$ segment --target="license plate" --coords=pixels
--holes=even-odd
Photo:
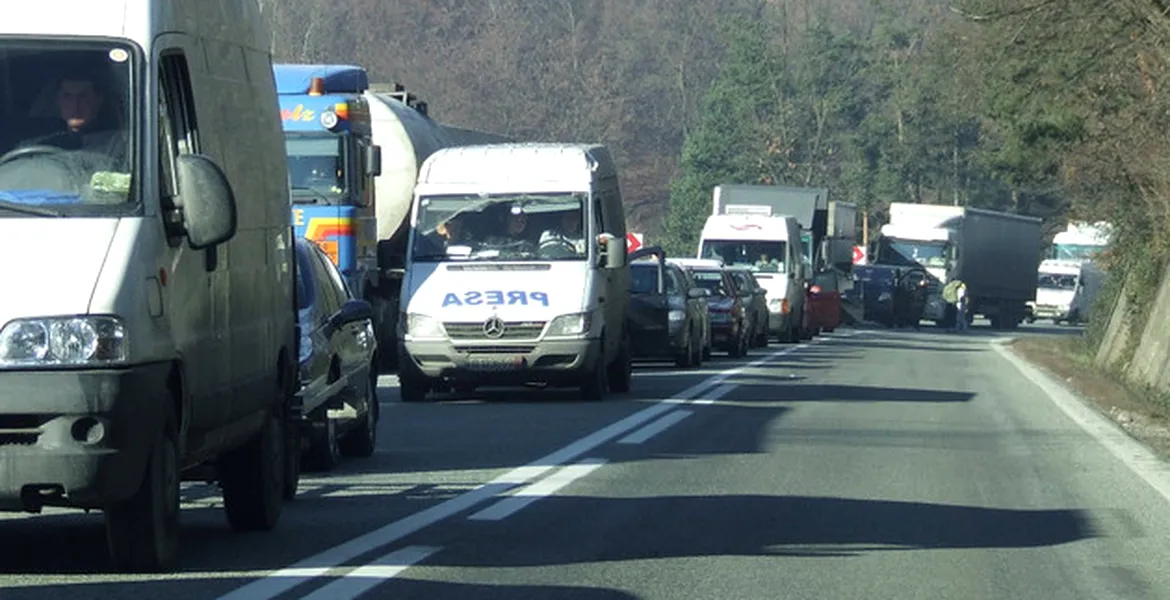
[[[526,362],[524,357],[520,356],[480,356],[478,357],[469,357],[468,368],[475,371],[486,372],[514,371],[524,368]]]

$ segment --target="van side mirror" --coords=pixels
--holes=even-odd
[[[625,239],[616,237],[610,234],[601,234],[600,238],[603,244],[602,255],[602,267],[609,269],[616,269],[625,266],[627,254],[625,248]]]
[[[196,250],[205,249],[228,241],[235,235],[237,228],[237,207],[233,192],[225,174],[215,162],[204,155],[184,154],[178,157],[176,163],[176,175],[178,186],[178,203],[181,207],[189,246]]]
[[[381,175],[382,169],[382,157],[380,145],[371,145],[366,154],[366,171],[372,176],[376,177]]]

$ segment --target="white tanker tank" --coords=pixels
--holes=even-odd
[[[413,193],[420,167],[429,156],[438,150],[446,147],[509,142],[514,140],[500,135],[445,125],[431,119],[426,113],[426,104],[414,100],[413,96],[398,89],[392,92],[377,91],[373,87],[364,94],[369,106],[372,125],[372,143],[381,147],[382,164],[381,173],[375,180],[375,193],[379,262],[383,270],[402,268],[404,261]]]

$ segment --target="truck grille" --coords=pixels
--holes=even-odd
[[[524,321],[520,322],[503,322],[502,332],[498,335],[492,336],[488,335],[488,328],[486,322],[450,322],[444,323],[444,327],[449,337],[453,340],[465,341],[482,340],[526,340],[539,338],[544,329],[546,323],[542,321]]]

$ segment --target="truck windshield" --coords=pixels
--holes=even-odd
[[[286,139],[286,149],[290,182],[294,203],[335,203],[348,189],[346,178],[345,157],[345,137],[331,134],[321,135],[289,134]]]
[[[113,216],[136,212],[140,207],[134,186],[137,145],[132,143],[135,78],[137,55],[134,46],[112,42],[42,41],[0,39],[0,218],[31,216]]]
[[[1069,260],[1093,260],[1102,249],[1102,246],[1092,245],[1066,244],[1058,244],[1054,246],[1051,258]]]
[[[420,198],[413,248],[413,260],[422,262],[449,260],[585,260],[589,254],[583,224],[586,193],[550,193],[546,194],[472,195],[449,195]]]
[[[702,258],[713,259],[720,259],[728,266],[738,266],[745,267],[758,272],[787,272],[787,266],[785,262],[787,244],[783,241],[704,240],[702,241]]]
[[[1077,276],[1069,274],[1063,274],[1041,273],[1038,277],[1038,288],[1045,289],[1070,290],[1075,289]]]
[[[947,267],[947,247],[945,243],[939,242],[920,242],[901,240],[891,240],[887,248],[905,260],[914,262],[927,267]]]

